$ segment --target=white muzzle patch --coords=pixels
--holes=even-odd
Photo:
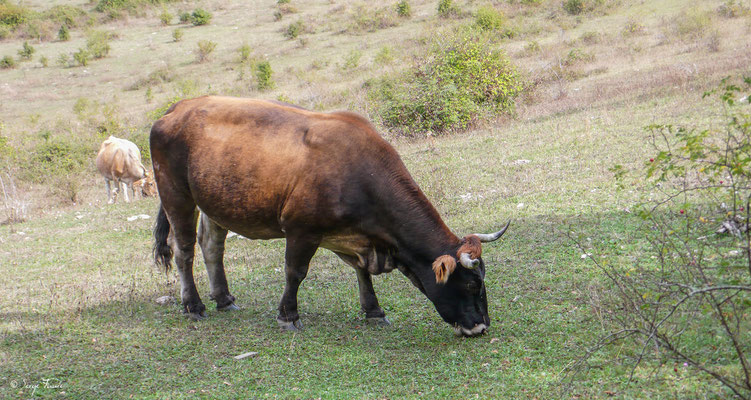
[[[483,324],[479,324],[475,325],[472,329],[465,328],[458,325],[454,326],[454,332],[456,336],[466,336],[471,337],[481,335],[487,331],[487,325]]]

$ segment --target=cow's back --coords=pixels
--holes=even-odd
[[[351,113],[318,113],[266,101],[209,96],[183,101],[175,105],[153,126],[150,139],[155,175],[159,189],[184,194],[217,222],[251,237],[279,237],[285,224],[293,220],[299,224],[340,223],[343,218],[359,218],[353,214],[361,204],[356,198],[368,190],[366,186],[375,178],[373,172],[389,175],[382,165],[403,166],[395,152],[363,118]]]

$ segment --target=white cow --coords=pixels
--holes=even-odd
[[[96,159],[96,164],[98,169],[105,179],[108,199],[108,204],[114,203],[122,185],[125,201],[129,203],[128,190],[129,185],[135,196],[132,184],[145,177],[146,170],[141,161],[141,156],[138,147],[133,143],[127,140],[111,136],[102,143],[101,147]],[[111,180],[115,182],[115,187],[112,191],[110,184]]]

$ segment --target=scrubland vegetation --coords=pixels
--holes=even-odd
[[[0,335],[3,364],[0,397],[97,398],[103,397],[402,398],[751,398],[750,366],[751,256],[749,249],[749,101],[751,6],[747,1],[619,0],[390,1],[365,2],[301,0],[257,1],[166,0],[26,1],[0,0]],[[376,292],[394,325],[385,329],[367,326],[359,313],[355,274],[329,253],[319,252],[300,291],[303,333],[278,333],[273,317],[283,284],[283,243],[228,239],[226,265],[231,288],[243,309],[236,313],[212,313],[200,324],[181,318],[177,305],[158,306],[153,299],[166,294],[179,298],[179,282],[154,270],[150,260],[150,220],[128,218],[155,212],[157,199],[109,206],[93,162],[100,143],[111,134],[137,143],[147,166],[149,126],[177,101],[205,93],[277,99],[320,111],[347,109],[366,115],[395,147],[426,194],[458,235],[493,229],[508,218],[514,220],[504,242],[484,248],[492,325],[489,334],[478,339],[454,339],[429,302],[398,273],[375,277]],[[199,292],[207,298],[206,268],[195,262]],[[239,361],[231,356],[257,350],[258,357]],[[43,378],[63,386],[44,388]]]

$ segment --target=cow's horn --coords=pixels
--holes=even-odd
[[[475,269],[480,264],[480,260],[478,259],[472,259],[469,254],[470,253],[461,253],[460,258],[460,263],[466,268],[471,269]]]
[[[510,219],[505,226],[499,231],[494,233],[488,234],[475,234],[479,239],[482,242],[491,242],[496,240],[500,238],[505,232],[509,226],[510,224]]]

